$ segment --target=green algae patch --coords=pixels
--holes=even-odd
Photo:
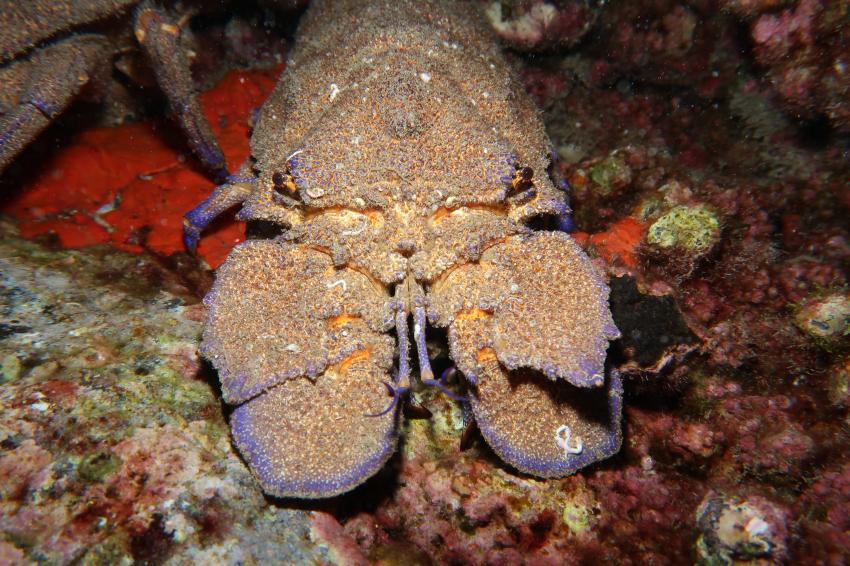
[[[80,463],[78,469],[78,475],[82,480],[92,483],[100,482],[106,477],[113,473],[118,469],[122,462],[120,458],[110,451],[103,450],[87,455]]]
[[[90,547],[80,561],[81,566],[109,566],[117,564],[133,564],[133,559],[125,550],[129,544],[125,539],[126,538],[119,535],[107,537],[103,542]]]
[[[426,456],[430,459],[438,459],[456,452],[464,427],[462,409],[457,403],[448,401],[437,391],[423,391],[418,396],[418,402],[432,412],[431,418],[425,419],[405,419],[402,429],[403,440],[402,449],[405,457],[410,459],[420,456]]]
[[[3,357],[2,361],[2,365],[0,365],[0,384],[6,383],[15,380],[20,376],[21,370],[21,364],[18,357],[15,353],[11,353]]]
[[[153,390],[155,394],[151,401],[176,416],[188,419],[202,411],[208,406],[218,404],[210,388],[205,382],[197,381],[189,378],[179,371],[162,364],[155,369],[150,379],[146,384],[149,390]]]
[[[676,206],[657,219],[649,228],[646,237],[649,244],[664,248],[678,248],[686,250],[698,255],[708,252],[719,240],[720,230],[720,221],[714,212],[705,205],[700,204],[695,206]]]
[[[595,191],[601,196],[606,196],[612,193],[616,189],[629,184],[631,182],[632,174],[630,169],[623,159],[617,155],[612,155],[591,167],[589,174],[590,179],[595,186]]]
[[[567,529],[574,535],[581,535],[586,533],[590,530],[592,515],[591,510],[584,506],[571,501],[565,504],[562,513],[562,520]]]

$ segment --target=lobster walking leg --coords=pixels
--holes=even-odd
[[[202,163],[215,177],[218,182],[222,182],[227,178],[228,172],[223,153],[197,100],[188,62],[179,44],[180,28],[167,17],[163,11],[146,2],[136,12],[135,34],[150,60],[160,86],[167,96],[171,108],[179,124],[186,135],[192,150]]]
[[[0,119],[0,170],[4,169],[23,148],[45,128],[64,110],[89,81],[93,70],[97,68],[109,46],[103,37],[94,35],[83,35],[70,38],[37,52],[30,62],[23,63],[32,67],[23,87],[18,105]]]
[[[195,253],[201,232],[218,216],[232,207],[244,202],[250,194],[256,179],[249,173],[250,169],[245,165],[239,174],[229,177],[227,182],[217,187],[209,197],[184,216],[184,245],[190,253]]]

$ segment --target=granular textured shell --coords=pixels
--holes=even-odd
[[[376,364],[367,351],[361,351],[330,367],[315,382],[305,378],[292,379],[238,407],[232,415],[231,424],[236,443],[242,453],[249,461],[265,492],[273,495],[303,497],[327,497],[350,490],[380,469],[396,448],[396,414],[391,412],[379,417],[368,416],[381,412],[388,402],[383,382],[388,379],[385,371]]]
[[[494,246],[481,260],[504,266],[510,277],[510,294],[507,300],[497,306],[494,317],[495,329],[494,347],[500,361],[509,369],[532,367],[541,371],[549,378],[563,378],[580,387],[601,386],[607,342],[619,336],[608,308],[608,289],[584,253],[570,237],[559,233],[540,233],[524,238],[512,238],[503,246]]]
[[[315,378],[330,364],[336,363],[358,350],[371,349],[382,367],[389,367],[393,347],[392,338],[367,326],[380,324],[380,314],[385,297],[380,295],[366,277],[352,270],[336,270],[327,254],[302,246],[292,246],[272,241],[256,241],[243,244],[236,248],[219,271],[215,285],[206,299],[209,309],[202,350],[219,371],[224,397],[230,403],[242,402],[285,380],[303,376]],[[345,311],[338,306],[347,305]]]
[[[478,314],[492,321],[482,333],[493,338],[487,345],[507,369],[533,367],[552,379],[562,378],[579,387],[598,386],[603,382],[605,354],[608,341],[619,336],[608,309],[608,289],[586,256],[568,235],[543,232],[522,236],[515,236],[489,248],[478,263],[464,266],[451,272],[431,289],[433,318],[438,325],[448,325],[460,318]]]
[[[486,363],[471,402],[477,425],[487,442],[502,459],[521,471],[542,477],[562,477],[594,462],[607,458],[619,450],[621,442],[621,427],[620,423],[622,388],[618,375],[612,375],[607,388],[600,387],[591,389],[577,388],[551,381],[539,373],[526,370],[509,372],[492,360]]]
[[[316,0],[305,16],[286,72],[262,110],[252,138],[252,157],[236,177],[186,217],[196,233],[220,211],[242,201],[241,219],[278,223],[282,233],[274,240],[240,245],[223,265],[206,303],[210,307],[202,350],[219,371],[226,402],[236,404],[231,423],[237,444],[266,492],[281,496],[328,497],[351,489],[375,473],[390,455],[396,443],[399,408],[416,375],[424,384],[434,384],[425,337],[428,323],[448,329],[450,356],[468,382],[472,409],[485,439],[505,461],[523,471],[543,477],[563,476],[615,452],[620,444],[621,387],[617,376],[605,377],[605,351],[609,340],[619,335],[607,307],[608,288],[576,243],[563,233],[533,231],[525,221],[543,215],[566,215],[566,198],[549,177],[549,144],[541,121],[474,4],[444,0]]]

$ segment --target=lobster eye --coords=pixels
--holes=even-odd
[[[285,178],[284,174],[279,171],[272,174],[272,183],[276,189],[280,189],[284,188]]]
[[[511,180],[511,187],[508,193],[513,195],[527,191],[533,188],[533,177],[534,173],[532,168],[527,166],[518,169],[514,174]]]

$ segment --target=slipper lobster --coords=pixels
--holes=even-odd
[[[485,440],[499,457],[521,472],[544,478],[562,477],[620,450],[622,385],[615,371],[605,376],[607,343],[619,336],[608,307],[608,287],[580,247],[564,232],[531,229],[532,219],[567,215],[566,194],[549,179],[549,142],[534,105],[522,89],[476,5],[452,0],[315,0],[301,22],[297,46],[278,85],[261,110],[251,139],[252,159],[186,217],[186,245],[193,250],[203,229],[219,214],[240,204],[239,219],[271,223],[281,230],[273,239],[250,240],[236,247],[221,268],[205,302],[209,309],[201,350],[218,370],[225,402],[235,406],[230,421],[235,442],[265,491],[278,497],[323,498],[349,491],[376,473],[394,452],[399,434],[399,397],[411,387],[414,350],[420,380],[436,384],[424,341],[429,326],[447,328],[451,358],[468,383],[470,409]]]

